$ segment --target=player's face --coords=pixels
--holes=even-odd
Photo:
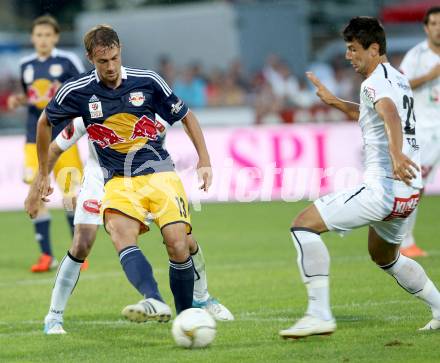
[[[429,16],[428,21],[424,28],[428,38],[429,42],[435,46],[436,46],[440,47],[440,13],[434,13]]]
[[[95,67],[97,72],[100,79],[105,83],[112,86],[118,83],[121,78],[121,48],[117,46],[107,47],[97,46],[93,51],[93,55],[89,58]]]
[[[41,24],[35,26],[32,32],[31,36],[31,40],[34,47],[36,51],[39,55],[45,56],[50,54],[58,42],[59,36],[51,25],[47,24]]]
[[[366,76],[368,73],[371,60],[371,54],[370,50],[371,46],[367,49],[364,49],[358,41],[355,40],[351,42],[346,42],[346,48],[347,46],[345,58],[350,61],[351,64],[356,72],[362,74],[360,75]]]

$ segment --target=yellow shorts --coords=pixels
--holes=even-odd
[[[62,153],[54,167],[54,174],[58,185],[61,191],[65,195],[69,195],[71,196],[76,194],[81,184],[83,168],[78,149],[76,145],[75,145]],[[24,182],[29,184],[32,183],[35,178],[38,171],[38,161],[36,144],[28,143],[25,146],[25,151],[24,174],[23,178]]]
[[[191,224],[187,198],[183,186],[179,177],[175,172],[161,172],[151,174],[133,177],[114,177],[105,184],[105,193],[102,204],[102,212],[105,218],[106,210],[111,210],[119,212],[132,218],[138,220],[141,224],[141,233],[148,231],[148,220],[153,220],[160,229],[169,224],[180,222],[187,224],[187,233],[191,233]]]

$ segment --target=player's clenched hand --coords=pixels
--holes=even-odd
[[[37,181],[39,196],[43,202],[49,202],[48,196],[52,194],[53,193],[53,189],[50,185],[50,178],[48,175],[44,176],[39,175]]]
[[[38,214],[40,203],[40,198],[38,188],[36,183],[35,182],[31,184],[30,189],[27,196],[25,200],[25,210],[31,218],[36,218]]]
[[[417,172],[419,169],[418,165],[401,152],[397,153],[391,154],[392,161],[393,165],[393,170],[395,178],[404,182],[408,185],[411,185],[411,180],[416,177],[415,169]]]
[[[325,103],[329,105],[331,105],[335,103],[338,99],[338,98],[329,91],[313,73],[314,72],[306,72],[307,79],[308,78],[316,88],[316,95]]]
[[[25,95],[18,95],[12,94],[14,95],[10,95],[7,100],[7,105],[9,110],[15,110],[16,108],[25,104],[27,100]]]
[[[210,163],[208,162],[199,161],[197,165],[197,170],[198,178],[199,182],[202,182],[202,185],[198,188],[207,192],[212,183],[213,174],[212,173],[212,169]]]

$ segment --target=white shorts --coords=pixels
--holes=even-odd
[[[437,130],[421,130],[417,134],[417,140],[420,147],[421,162],[423,183],[425,184],[433,179],[436,170],[440,163],[440,132]]]
[[[389,179],[379,179],[361,184],[356,187],[339,192],[331,193],[316,200],[314,204],[318,210],[329,231],[346,232],[359,227],[370,225],[377,233],[381,237],[389,243],[397,244],[401,243],[406,232],[407,217],[416,208],[420,195],[420,190],[407,186],[403,183]]]
[[[79,194],[78,195],[74,218],[74,225],[81,224],[85,224],[102,225],[102,218],[100,214],[101,201],[104,194],[104,180],[101,168],[97,167],[86,167],[84,171],[84,177]]]

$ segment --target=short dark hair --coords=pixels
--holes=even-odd
[[[56,34],[60,34],[60,27],[56,19],[53,17],[49,15],[45,15],[39,17],[34,20],[32,24],[31,33],[32,33],[35,27],[39,25],[47,25],[52,26],[53,29]]]
[[[93,55],[93,50],[98,46],[106,47],[110,48],[115,47],[120,47],[120,43],[119,38],[115,30],[109,25],[102,24],[94,27],[87,32],[84,37],[84,44],[86,51],[89,55]]]
[[[423,19],[423,23],[426,25],[428,24],[430,15],[433,14],[440,13],[440,6],[434,6],[430,8],[426,11],[426,12]]]
[[[371,44],[376,43],[379,45],[379,54],[383,56],[386,52],[386,39],[385,32],[382,25],[376,18],[363,16],[352,18],[348,24],[345,28],[342,33],[343,37],[346,42],[351,42],[355,40],[359,42],[364,49],[368,49]]]

